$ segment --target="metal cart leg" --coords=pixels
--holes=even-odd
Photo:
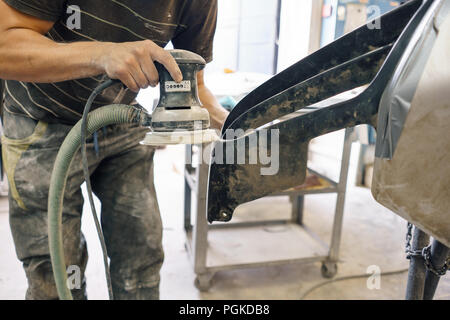
[[[450,254],[450,249],[438,241],[434,240],[431,247],[431,257],[430,261],[433,268],[437,270],[444,268],[446,265],[447,260]],[[425,300],[432,300],[434,296],[436,290],[440,279],[440,275],[436,274],[431,270],[427,270],[426,272],[424,293],[423,298]]]
[[[296,223],[300,225],[303,225],[303,220],[304,200],[304,195],[301,195],[295,194],[291,196],[292,212],[291,216],[292,222]]]
[[[189,185],[187,181],[185,179],[184,196],[184,227],[187,231],[191,229],[192,228],[191,223],[191,198],[192,192]]]
[[[424,296],[424,290],[426,269],[423,257],[419,255],[414,255],[410,257],[410,264],[408,276],[406,295],[406,300],[422,300]],[[414,226],[414,230],[412,242],[412,251],[420,250],[425,247],[429,244],[429,236],[418,228]]]
[[[185,183],[184,184],[184,227],[186,231],[188,231],[192,229],[191,220],[191,209],[192,191],[186,177],[184,179]],[[191,150],[192,146],[190,145],[186,145],[185,154],[185,159],[186,163],[185,167],[185,171],[187,170],[187,166],[189,166],[192,161],[192,154]]]
[[[192,248],[194,259],[194,272],[196,273],[197,277],[195,284],[198,285],[199,289],[205,288],[206,291],[212,276],[207,270],[206,262],[207,256],[208,242],[207,238],[208,232],[208,226],[206,208],[206,201],[208,172],[209,168],[208,164],[204,163],[200,160],[197,170],[197,175],[196,179],[197,183],[196,198],[197,198],[195,211],[196,215],[196,219],[193,232],[193,244]]]
[[[332,233],[329,254],[326,261],[323,262],[321,270],[323,276],[327,278],[332,278],[337,272],[337,262],[339,258],[339,251],[341,239],[343,220],[343,216],[345,200],[347,181],[351,151],[353,128],[346,128],[344,142],[342,157],[339,182],[337,186],[337,198]]]

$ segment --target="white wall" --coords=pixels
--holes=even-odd
[[[312,2],[317,0],[283,0],[282,2],[280,24],[279,50],[278,57],[278,72],[281,71],[308,55],[310,35],[312,4]]]
[[[207,66],[207,72],[222,72],[225,67],[233,70],[237,70],[237,62],[240,18],[241,0],[218,0],[218,16],[217,27],[214,42],[213,61]]]
[[[274,69],[275,47],[277,24],[277,0],[242,0],[241,15],[241,23],[239,39],[238,67],[240,71],[256,72],[268,74],[274,74]]]
[[[213,62],[208,65],[207,72],[223,72],[224,68],[240,71],[267,73],[271,74],[273,71],[273,62],[275,50],[276,26],[277,0],[219,0],[217,28],[214,43],[214,57]]]

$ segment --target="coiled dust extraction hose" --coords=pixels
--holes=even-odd
[[[51,177],[48,202],[48,225],[49,247],[55,281],[58,293],[60,299],[72,300],[72,295],[67,285],[67,277],[64,253],[62,231],[62,215],[64,194],[70,166],[76,153],[80,147],[82,139],[82,126],[83,120],[80,120],[71,130],[63,142],[57,155]],[[137,123],[144,126],[148,125],[150,116],[143,110],[130,106],[117,104],[102,107],[93,111],[87,116],[86,127],[87,136],[91,135],[95,132],[103,127],[114,124]]]

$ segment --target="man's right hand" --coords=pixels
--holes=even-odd
[[[93,63],[102,69],[111,78],[120,80],[130,89],[135,92],[142,88],[146,88],[150,86],[154,87],[158,85],[159,77],[154,61],[161,63],[169,72],[174,80],[178,82],[182,81],[182,74],[175,60],[169,52],[163,49],[153,42],[149,40],[144,41],[117,43],[100,43],[103,48],[99,53],[99,56],[94,59]]]

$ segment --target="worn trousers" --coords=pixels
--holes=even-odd
[[[155,149],[138,144],[144,137],[146,130],[136,125],[122,124],[108,126],[98,132],[98,150],[94,149],[92,138],[88,139],[87,150],[93,192],[101,200],[101,224],[110,260],[110,267],[113,290],[115,299],[159,299],[159,274],[164,255],[162,245],[162,225],[153,180],[153,158]],[[28,280],[27,299],[57,299],[58,297],[53,276],[48,244],[47,215],[48,192],[53,165],[60,146],[72,126],[37,121],[19,114],[13,114],[5,110],[3,117],[2,155],[9,185],[9,220],[18,259],[22,262]],[[81,230],[81,222],[83,198],[80,186],[84,182],[81,159],[81,153],[78,151],[70,168],[64,197],[63,222],[63,234],[66,265],[77,267],[80,272],[80,286],[71,290],[75,299],[86,299],[86,281],[84,273],[88,259],[86,242]]]

